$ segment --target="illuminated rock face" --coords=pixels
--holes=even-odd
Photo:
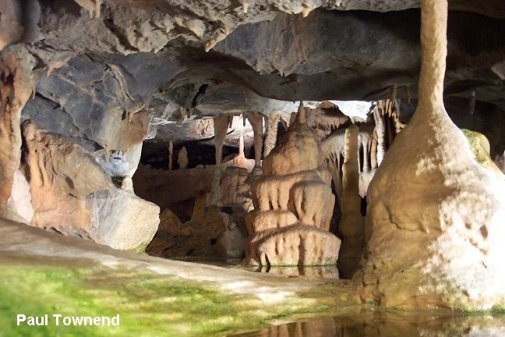
[[[420,80],[419,103],[417,110],[409,124],[398,136],[386,155],[369,187],[366,232],[367,244],[363,262],[363,269],[355,280],[361,289],[364,300],[376,300],[382,305],[408,308],[445,307],[464,309],[487,309],[505,303],[505,268],[503,264],[505,233],[505,178],[478,164],[463,133],[452,123],[445,110],[442,99],[446,52],[447,0],[422,0],[422,33],[423,61]]]
[[[60,136],[38,128],[33,122],[27,121],[23,125],[23,135],[27,150],[26,157],[26,169],[28,173],[33,214],[30,224],[37,227],[54,229],[64,234],[90,238],[96,242],[118,249],[135,249],[147,245],[155,234],[159,223],[159,207],[138,197],[130,190],[116,188],[110,178],[90,153],[80,146]]]
[[[306,125],[305,110],[302,105],[298,111],[297,121],[290,128],[278,146],[264,159],[263,173],[253,184],[253,201],[256,209],[248,215],[246,221],[251,240],[247,252],[246,262],[251,264],[270,265],[312,265],[335,264],[340,246],[340,239],[328,232],[335,199],[330,186],[331,176],[324,164],[320,152],[319,143],[313,130]]]

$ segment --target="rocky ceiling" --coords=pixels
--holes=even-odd
[[[370,100],[394,96],[415,101],[420,61],[418,0],[370,0],[193,0],[0,0],[0,48],[13,51],[31,61],[36,76],[36,93],[23,110],[23,119],[32,118],[43,128],[73,137],[85,147],[119,148],[138,141],[151,125],[175,122],[223,113],[293,111],[293,100]],[[446,95],[459,102],[473,98],[504,110],[505,106],[505,43],[505,2],[501,0],[454,0],[450,2],[448,67],[446,79]],[[125,135],[126,125],[134,122],[142,132]]]

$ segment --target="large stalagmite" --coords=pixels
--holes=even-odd
[[[270,265],[312,265],[335,264],[340,246],[340,240],[328,231],[335,199],[332,193],[330,185],[331,176],[320,153],[320,145],[316,134],[306,123],[305,108],[301,105],[295,122],[281,140],[279,145],[263,160],[263,175],[257,178],[253,184],[253,201],[256,209],[249,214],[246,220],[250,238],[250,242],[247,253],[246,262],[251,264]]]
[[[410,123],[398,136],[386,155],[369,188],[366,234],[368,240],[361,275],[355,279],[361,285],[363,300],[377,300],[381,305],[418,308],[448,307],[462,309],[488,309],[496,305],[505,305],[505,268],[503,264],[505,253],[505,179],[483,168],[475,161],[469,145],[462,132],[452,123],[445,110],[443,102],[443,92],[446,52],[447,0],[422,0],[422,67],[421,71],[418,108]]]

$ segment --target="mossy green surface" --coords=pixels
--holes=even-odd
[[[501,175],[502,173],[490,156],[490,144],[487,138],[482,134],[478,132],[466,129],[462,129],[462,131],[469,143],[475,159],[481,166],[488,170],[497,174]]]
[[[224,336],[232,332],[256,329],[266,325],[273,319],[283,318],[298,314],[326,312],[337,307],[338,299],[331,293],[326,293],[327,298],[320,300],[329,303],[317,304],[317,297],[310,294],[300,294],[300,298],[295,298],[276,305],[266,305],[254,296],[225,292],[208,284],[203,284],[148,272],[82,268],[72,269],[49,266],[6,265],[0,267],[0,337],[31,336],[35,337],[80,336],[167,336]],[[70,316],[109,316],[120,315],[120,327],[86,327],[56,326],[50,322],[49,326],[39,327],[16,326],[16,317],[18,313],[34,316],[57,313]]]

